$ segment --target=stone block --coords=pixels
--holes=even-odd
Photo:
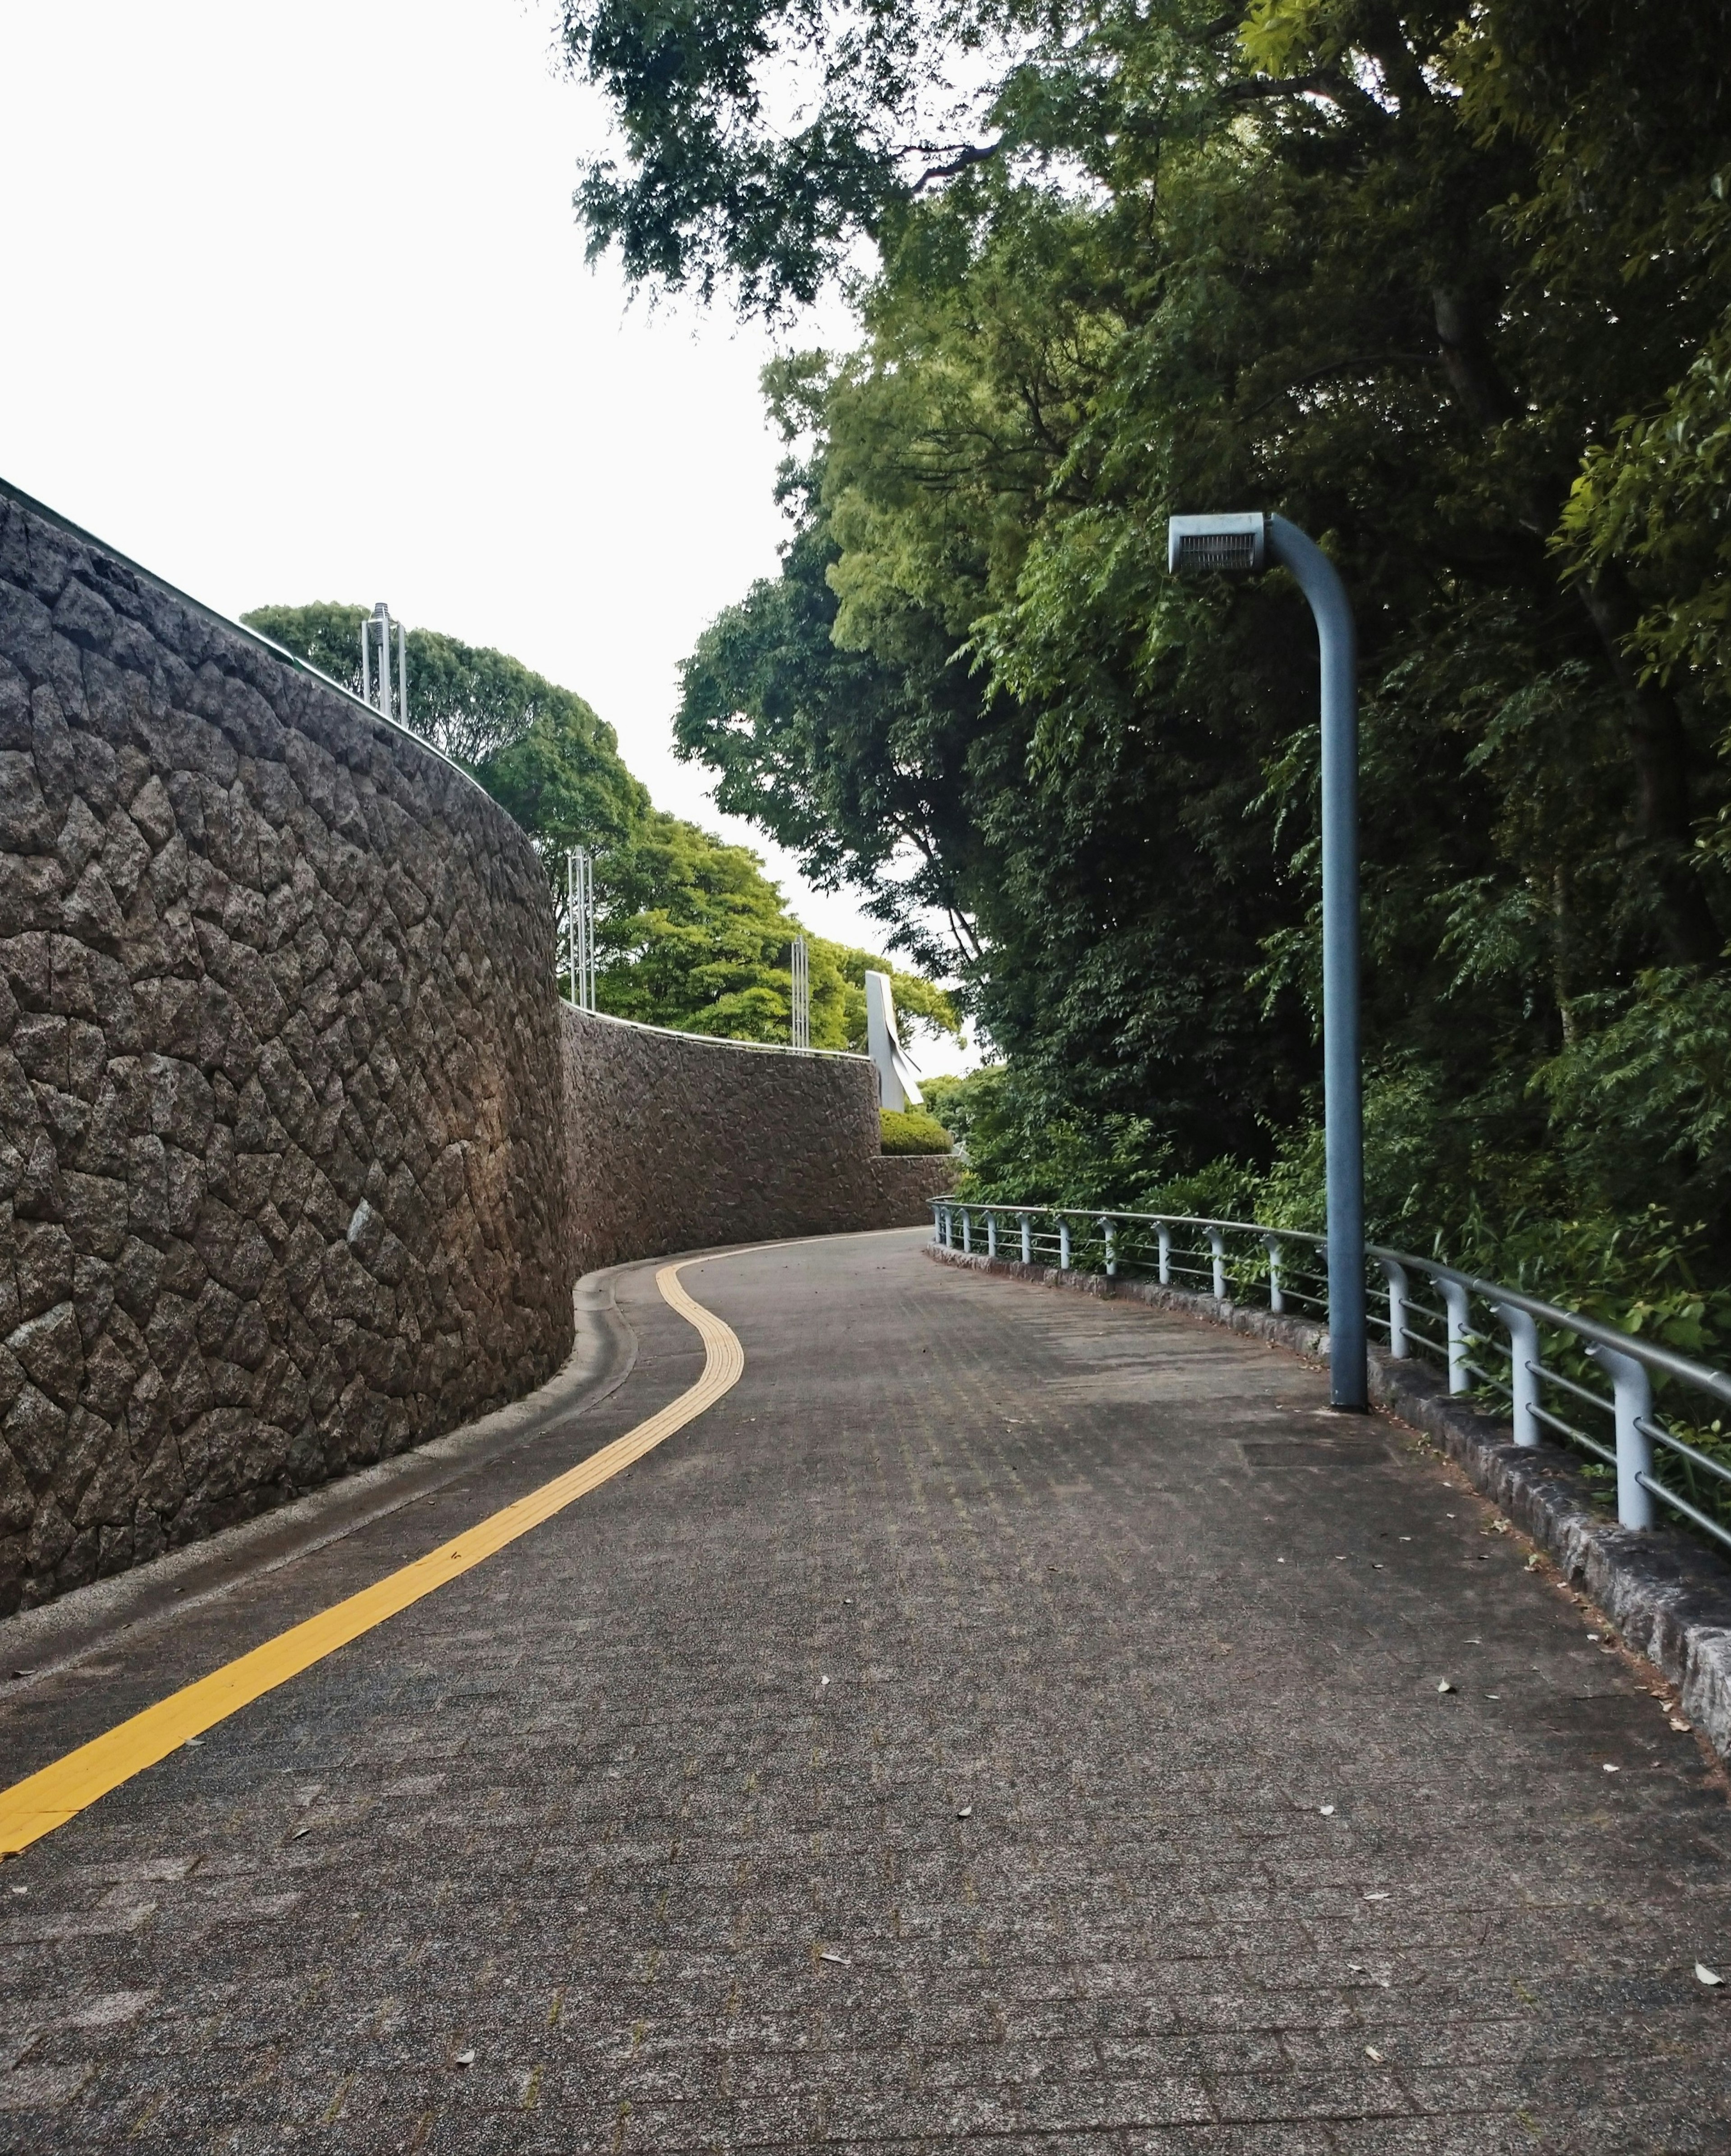
[[[55,819],[43,794],[32,754],[11,749],[0,752],[0,849],[19,854],[44,854],[54,846]]]

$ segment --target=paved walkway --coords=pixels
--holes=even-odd
[[[1440,1462],[1389,1425],[1333,1418],[1320,1377],[1271,1349],[1179,1318],[936,1266],[900,1233],[769,1250],[691,1266],[683,1285],[738,1332],[744,1378],[708,1414],[569,1511],[127,1784],[0,1871],[0,2150],[587,2152],[787,2148],[1185,2152],[1723,2150],[1731,2147],[1731,1995],[1696,1981],[1698,1958],[1731,1976],[1731,1823],[1723,1784],[1624,1661]],[[702,1368],[696,1335],[655,1296],[652,1266],[622,1275],[618,1299],[639,1346],[627,1383],[588,1414],[300,1560],[95,1647],[77,1667],[0,1691],[0,1751],[10,1780],[491,1513],[662,1407]]]

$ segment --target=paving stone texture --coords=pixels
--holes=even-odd
[[[722,1255],[682,1276],[744,1343],[744,1377],[711,1413],[565,1514],[122,1788],[0,1873],[0,2150],[609,2152],[788,2148],[1179,2152],[1704,2151],[1731,2148],[1731,1993],[1697,1981],[1697,1960],[1731,1976],[1726,1785],[1624,1656],[1437,1456],[1391,1423],[1333,1417],[1320,1373],[1268,1346],[1163,1313],[932,1266],[905,1233]],[[618,1281],[638,1361],[608,1399],[384,1520],[0,1693],[0,1747],[21,1772],[443,1539],[652,1413],[698,1374],[696,1339],[634,1268]]]

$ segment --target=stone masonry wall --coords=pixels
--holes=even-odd
[[[928,1219],[927,1199],[951,1188],[956,1168],[948,1158],[890,1157],[881,1153],[876,1072],[865,1057],[749,1046],[634,1024],[566,1008],[563,1014],[567,1171],[580,1270],[659,1253],[727,1243],[913,1224]]]
[[[136,1563],[471,1419],[543,1382],[568,1351],[578,1272],[679,1248],[917,1223],[953,1177],[950,1162],[881,1154],[874,1071],[864,1058],[755,1049],[566,1011],[555,995],[550,896],[533,848],[506,814],[427,745],[0,485],[0,1615]]]
[[[429,748],[28,503],[0,492],[0,1613],[113,1571],[480,1414],[545,1379],[568,1348],[573,1263],[558,1120],[561,1051],[548,896],[532,848],[502,811]]]

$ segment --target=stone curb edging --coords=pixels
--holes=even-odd
[[[1731,1567],[1677,1529],[1639,1532],[1618,1527],[1595,1509],[1573,1457],[1558,1446],[1517,1447],[1507,1426],[1445,1391],[1441,1377],[1415,1362],[1396,1360],[1371,1350],[1369,1385],[1374,1405],[1430,1437],[1485,1496],[1554,1560],[1564,1578],[1606,1611],[1621,1638],[1681,1689],[1682,1709],[1723,1759],[1731,1760]],[[1225,1327],[1314,1361],[1327,1357],[1328,1331],[1317,1324],[1138,1280],[1123,1280],[956,1251],[934,1243],[925,1247],[933,1260],[1070,1291],[1134,1301]]]
[[[583,1276],[574,1290],[575,1342],[560,1370],[528,1394],[437,1438],[322,1484],[284,1504],[166,1552],[159,1557],[0,1619],[0,1690],[8,1700],[125,1633],[132,1635],[226,1594],[236,1586],[298,1561],[539,1438],[609,1397],[630,1376],[638,1352],[635,1337],[614,1304],[613,1285],[623,1265]]]

